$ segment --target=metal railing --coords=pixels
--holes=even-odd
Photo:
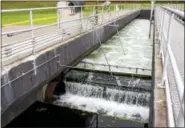
[[[65,41],[76,36],[84,33],[91,30],[100,25],[108,23],[116,19],[125,14],[130,13],[139,9],[139,6],[134,5],[127,7],[124,5],[114,5],[107,7],[100,5],[89,5],[84,6],[73,6],[73,8],[78,8],[73,10],[80,10],[73,15],[66,18],[63,16],[70,13],[70,7],[49,7],[39,8],[21,9],[3,10],[1,11],[4,16],[7,13],[25,12],[29,12],[29,25],[25,25],[21,27],[19,26],[11,29],[11,25],[9,31],[6,31],[6,27],[2,29],[2,49],[1,53],[2,65],[5,66],[32,55],[35,57],[37,53],[50,47],[54,45],[60,44]],[[48,10],[56,10],[57,20],[56,22],[44,25],[38,25],[40,26],[34,24],[34,12],[39,11],[45,11]],[[84,10],[90,8],[92,9],[86,11]],[[23,29],[19,29],[19,27],[22,28]]]
[[[108,64],[110,65],[106,64],[96,63],[81,61],[77,66],[77,67],[81,67],[85,69],[93,69],[94,66],[99,66],[100,69],[97,70],[109,71],[110,68],[111,70],[111,71],[128,73],[134,74],[147,75],[151,76],[151,69],[139,68],[123,66],[114,65]],[[118,70],[119,68],[119,71]]]
[[[178,11],[180,10],[164,7],[157,7],[155,10],[155,20],[158,33],[158,38],[160,45],[160,54],[162,55],[163,69],[163,75],[162,82],[161,84],[165,87],[166,91],[167,108],[168,122],[168,126],[171,127],[184,127],[184,12]]]

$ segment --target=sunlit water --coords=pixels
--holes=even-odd
[[[121,30],[120,29],[119,35],[121,36],[118,36],[118,34],[115,35],[110,39],[102,45],[103,50],[106,54],[106,56],[110,65],[115,65],[121,67],[130,67],[134,68],[151,69],[152,63],[152,40],[148,38],[149,28],[149,22],[148,20],[140,19],[136,19]],[[102,64],[107,64],[105,57],[101,49],[102,48],[99,48],[96,50],[84,59],[81,61],[86,62]],[[109,70],[108,66],[86,64],[86,68],[92,69],[103,70],[108,71]],[[136,73],[135,69],[131,70],[127,68],[121,68],[111,67],[111,71],[117,72]],[[151,75],[151,71],[145,70],[146,71],[141,70],[137,70],[139,74],[144,74]],[[78,67],[84,67],[84,64],[81,63],[76,66]]]

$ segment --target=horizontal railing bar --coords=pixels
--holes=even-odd
[[[38,40],[39,39],[35,39],[35,42],[36,48],[40,45],[44,45],[42,43],[47,41],[52,40],[59,38],[61,38],[62,39],[64,35],[61,37],[60,36],[62,35],[58,34],[54,34],[46,38],[43,38],[42,40],[42,38]],[[9,47],[7,47],[15,51],[20,50],[17,52],[21,52],[22,47],[24,51],[25,50],[27,50],[23,48],[25,48],[25,42],[24,44],[23,42],[24,46],[21,47],[21,44],[15,46]],[[27,42],[26,45],[30,44],[31,48],[32,46],[32,40],[29,41],[31,42]],[[80,28],[81,27],[76,26],[76,30]],[[69,31],[65,31],[68,32],[73,31],[71,30],[67,30]],[[2,51],[7,51],[5,49]],[[13,52],[14,55],[16,52]],[[52,45],[52,44],[53,43],[49,44]],[[28,47],[27,45],[26,48]],[[7,53],[2,53],[5,54]],[[74,28],[73,30],[75,30]]]
[[[38,52],[52,45],[51,40],[54,40],[53,45],[57,44],[56,40],[57,41],[60,40],[60,39],[64,41],[66,41],[68,39],[79,35],[90,30],[90,29],[106,23],[107,23],[111,22],[115,18],[118,16],[112,17],[107,19],[106,21],[110,21],[109,22],[105,22],[105,23],[101,22],[97,22],[99,23],[97,25],[93,25],[93,24],[89,26],[89,25],[87,26],[86,24],[91,21],[89,21],[92,17],[93,19],[97,16],[100,16],[100,21],[102,17],[101,16],[106,14],[110,14],[111,13],[111,16],[113,12],[107,12],[105,13],[101,13],[97,15],[92,15],[84,18],[84,17],[80,19],[79,19],[82,23],[83,27],[82,31],[78,33],[72,33],[68,35],[67,33],[74,31],[75,31],[75,29],[71,30],[72,29],[68,29],[64,31],[67,34],[62,34],[60,38],[56,33],[54,39],[51,37],[53,39],[48,39],[46,40],[45,38],[41,37],[40,36],[36,37],[37,38],[35,43],[36,47],[36,49]],[[5,59],[4,61],[4,66],[8,65],[9,64],[13,62],[11,62],[5,62],[6,61],[8,60],[4,58],[6,57],[4,55],[3,58]],[[43,42],[45,46],[42,47],[40,43],[37,40],[39,37],[39,40]],[[27,44],[31,44],[29,43],[31,42],[33,38],[36,38],[34,36],[27,41]],[[21,52],[18,48],[16,51],[16,55],[17,56],[19,56],[19,52],[21,53],[22,51]],[[18,44],[21,45],[25,45],[24,43],[26,42],[22,42]],[[6,53],[10,53],[11,54],[10,51],[12,50],[7,50],[7,51],[5,50]],[[45,42],[48,40],[51,43],[46,44]],[[30,52],[31,48],[29,48],[29,45],[26,49],[28,48],[30,50],[27,52]],[[8,58],[14,57],[13,56],[13,55],[10,55]],[[61,23],[61,25],[66,23],[63,22],[59,22]],[[79,27],[72,27],[74,28],[79,29]],[[24,56],[23,54],[22,58],[25,58],[26,55]],[[20,58],[18,58],[17,59],[12,61],[16,61],[16,60]],[[45,36],[46,36],[46,34],[42,34]],[[21,49],[23,48],[20,46],[17,47],[21,47]],[[29,54],[30,53],[26,53],[24,54]],[[9,49],[8,46],[7,47],[7,49]],[[12,51],[12,54],[14,54],[15,52],[13,53]],[[9,44],[11,43],[8,44],[10,45],[13,43]],[[54,32],[55,34],[56,32],[56,31]],[[124,12],[123,15],[124,17]],[[61,31],[60,29],[59,32]],[[6,48],[6,47],[2,47],[5,48]],[[131,13],[130,11],[129,13]],[[28,37],[27,39],[29,39]],[[32,55],[31,53],[30,55]],[[7,63],[6,65],[5,63]]]
[[[2,13],[7,12],[16,12],[27,11],[34,10],[32,11],[39,10],[46,10],[57,9],[70,8],[74,8],[89,7],[106,7],[103,5],[84,5],[86,6],[82,5],[78,5],[80,6],[67,6],[53,7],[48,7],[36,8],[32,8],[18,9],[5,9],[0,12],[4,12]],[[110,7],[114,6],[113,7],[116,5],[109,5]],[[125,4],[120,4],[117,6],[123,5]]]
[[[176,10],[178,9],[174,9],[167,7],[161,7],[164,8],[166,10],[167,10],[175,14],[176,14],[181,17],[184,18],[184,12],[182,11]]]
[[[110,65],[104,64],[94,63],[82,61],[79,63],[82,63],[94,65],[107,66],[115,67],[119,68],[123,68],[134,69],[138,69],[151,71],[151,69],[146,69],[140,68],[136,68],[123,66]]]
[[[30,31],[39,29],[52,26],[65,23],[69,22],[73,22],[74,21],[86,19],[101,15],[103,14],[97,14],[95,15],[90,16],[83,18],[78,18],[70,20],[66,20],[58,23],[58,22],[52,24],[39,26],[40,27],[33,27],[33,29],[30,28],[26,29],[19,30],[15,31],[5,32],[1,34],[2,36],[15,33],[29,32]]]
[[[14,44],[14,43],[19,42],[20,42],[20,41],[17,41],[3,45],[3,47]],[[26,38],[28,39],[22,40],[22,41],[26,41],[27,40],[32,39],[32,36],[31,38]],[[86,23],[84,22],[88,22],[83,20],[82,22]],[[42,36],[43,35],[44,37],[45,34],[40,35]],[[88,18],[90,18],[94,17],[92,16],[90,17]],[[33,37],[33,38],[37,38],[38,37]],[[39,29],[39,27],[37,28],[35,29]],[[82,24],[83,24],[83,23],[79,23]],[[50,33],[49,31],[48,34]],[[44,27],[46,27],[45,25]],[[62,23],[61,22],[61,24],[62,24]],[[40,28],[41,28],[42,27],[40,27]]]
[[[42,38],[43,36],[51,35],[52,36],[54,33],[57,33],[64,30],[65,29],[59,29],[61,30],[56,30],[56,31],[52,33],[52,35],[51,34],[51,32],[49,32],[42,34],[38,36],[30,37],[23,40],[21,40],[13,42],[6,44],[2,44],[2,47],[6,47],[12,45],[13,45],[18,42],[19,42],[19,44],[25,43],[25,42],[30,40],[34,38]],[[82,21],[83,23],[79,23],[79,25],[80,25],[84,24],[86,21]],[[73,27],[73,28],[77,26],[75,25],[69,27]],[[82,26],[80,26],[80,27],[81,27]],[[73,29],[72,28],[72,30],[73,30]],[[69,31],[69,30],[68,29],[68,31]]]
[[[15,33],[29,32],[30,31],[39,29],[51,26],[56,26],[54,25],[62,24],[68,22],[72,22],[73,21],[87,19],[97,16],[103,16],[101,15],[112,13],[110,12],[106,12],[103,14],[97,14],[89,16],[82,18],[78,18],[71,20],[66,20],[58,23],[58,22],[52,24],[39,26],[40,27],[33,27],[33,29],[29,28],[28,29],[24,29],[16,31],[5,32],[1,34],[2,36]]]

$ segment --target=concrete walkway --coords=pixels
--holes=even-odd
[[[160,46],[159,48],[159,44],[155,44],[155,80],[154,97],[154,108],[155,118],[154,127],[167,127],[167,116],[166,101],[165,92],[165,88],[162,88],[158,87],[158,84],[160,84],[162,80],[162,72],[163,70],[162,59],[158,57]]]

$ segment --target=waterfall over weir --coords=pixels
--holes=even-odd
[[[152,41],[148,38],[149,20],[135,20],[128,25],[120,31],[120,36],[118,33],[100,47],[104,50],[107,57],[104,55],[100,48],[96,50],[89,55],[80,62],[77,66],[75,67],[79,69],[72,69],[66,74],[65,79],[65,89],[66,93],[64,95],[60,95],[60,98],[53,103],[60,106],[66,106],[70,108],[79,109],[84,111],[93,112],[97,113],[101,115],[106,115],[123,119],[130,120],[148,123],[149,117],[149,113],[151,94],[151,79],[152,45]],[[120,42],[124,47],[126,54],[124,56],[120,46]],[[138,74],[145,76],[145,78],[134,77],[133,74]],[[122,73],[127,73],[132,75],[127,76],[119,75]],[[107,66],[107,59],[110,65]],[[129,68],[122,68],[124,67],[131,67]],[[112,71],[110,76],[110,70]],[[148,22],[148,26],[146,25]]]
[[[65,82],[66,84],[66,93],[69,93],[75,95],[87,97],[102,98],[106,100],[120,102],[118,103],[134,104],[138,106],[148,106],[150,95],[150,94],[146,92],[146,93],[133,92],[129,91],[120,90],[107,88],[108,89],[104,89],[103,87],[98,86],[94,86],[85,84],[70,82]]]
[[[149,107],[150,95],[150,91],[143,91],[145,88],[150,90],[150,80],[137,79],[130,77],[119,76],[115,76],[117,80],[113,80],[111,76],[104,73],[99,73],[83,71],[70,70],[65,77],[65,89],[66,93],[60,96],[60,98],[53,103],[60,106],[66,106],[70,108],[78,109],[86,111],[98,113],[125,119],[136,120],[143,122],[147,122],[149,117]],[[136,91],[135,87],[139,88]]]

